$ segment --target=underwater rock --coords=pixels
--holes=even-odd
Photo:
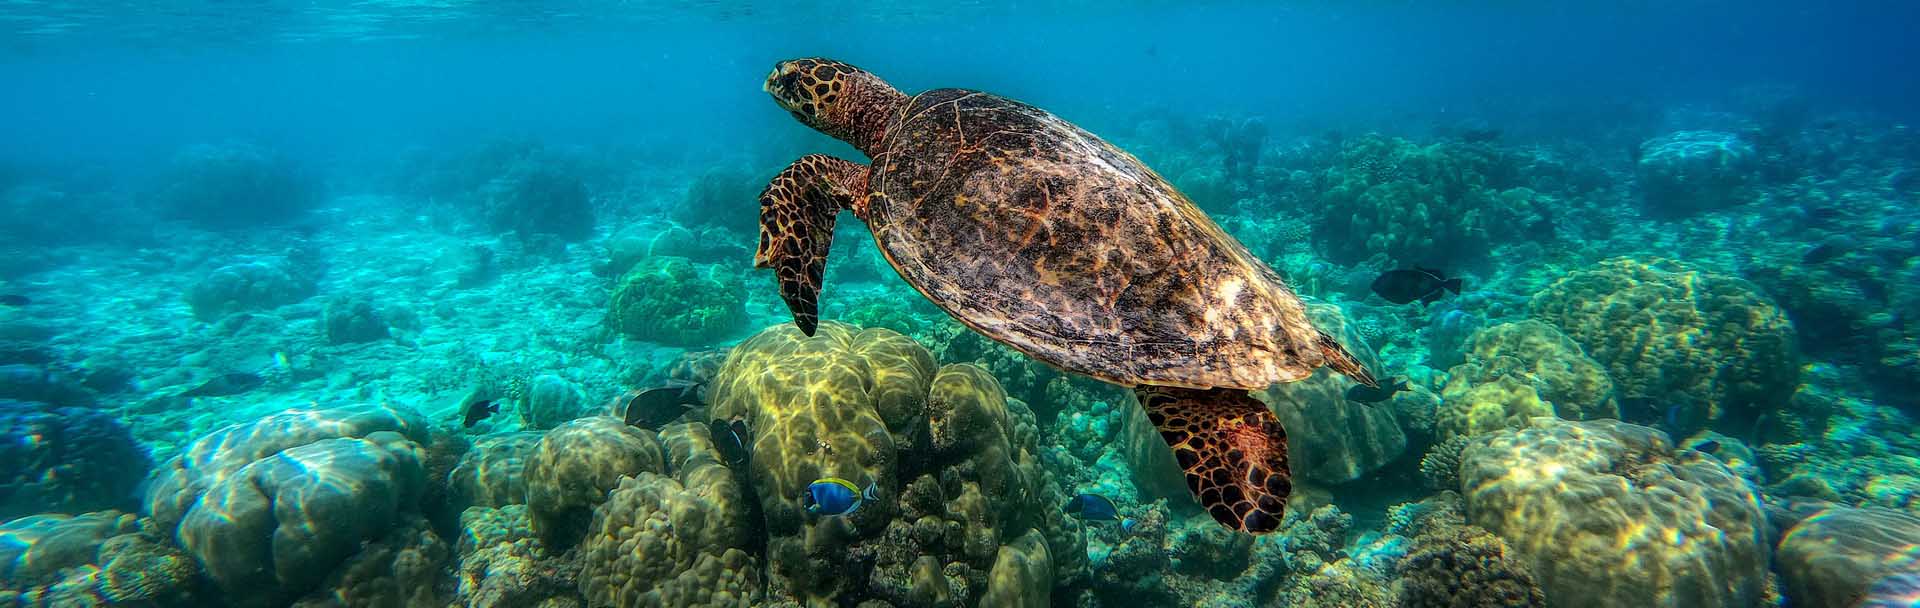
[[[389,324],[369,301],[355,297],[333,299],[327,303],[322,313],[326,339],[329,344],[336,345],[370,342],[390,338]]]
[[[210,487],[225,480],[246,466],[286,450],[328,439],[365,437],[377,432],[395,432],[416,444],[430,443],[430,426],[424,417],[411,409],[380,405],[351,405],[331,408],[290,410],[254,421],[229,425],[196,439],[175,456],[157,468],[147,484],[145,512],[170,533]]]
[[[419,445],[399,434],[383,430],[363,437],[326,439],[294,447],[249,463],[211,485],[180,522],[178,535],[182,546],[205,566],[208,574],[235,601],[245,605],[274,605],[315,589],[359,551],[363,543],[384,537],[410,513],[416,513],[426,478]]]
[[[97,405],[95,396],[83,386],[65,374],[54,371],[44,364],[0,364],[0,400],[41,403],[57,407],[71,407],[90,408]]]
[[[1844,608],[1858,606],[1871,595],[1876,584],[1901,575],[1911,576],[1920,570],[1920,556],[1913,549],[1920,546],[1920,517],[1890,509],[1831,507],[1806,518],[1785,533],[1777,549],[1776,560],[1787,597],[1795,607],[1820,608]]]
[[[749,606],[758,591],[759,562],[749,554],[747,543],[753,524],[746,520],[745,497],[731,470],[722,464],[707,434],[705,424],[680,424],[662,431],[663,440],[670,445],[675,477],[645,471],[623,479],[596,510],[582,546],[581,592],[591,606],[660,606],[664,607]]]
[[[105,412],[91,409],[49,406],[44,404],[0,399],[0,520],[51,511],[73,513],[112,508],[130,508],[136,500],[135,489],[152,465],[146,447],[137,442],[124,425]]]
[[[1540,416],[1527,429],[1502,431],[1475,442],[1462,456],[1460,475],[1470,521],[1499,535],[1526,561],[1554,606],[1635,607],[1755,606],[1765,594],[1768,558],[1767,523],[1754,489],[1716,460],[1693,450],[1674,451],[1666,435],[1656,430],[1611,420],[1573,422]]]
[[[1329,483],[1339,483],[1357,479],[1393,461],[1404,451],[1408,439],[1388,406],[1353,402],[1344,396],[1352,382],[1328,368],[1320,368],[1304,381],[1276,384],[1253,394],[1275,411],[1287,431],[1291,466],[1296,479]],[[1339,339],[1367,369],[1380,369],[1378,358],[1337,306],[1315,303],[1307,306],[1307,316],[1318,327]]]
[[[1529,306],[1533,317],[1557,326],[1607,369],[1620,399],[1653,411],[1674,432],[1690,432],[1722,420],[1749,421],[1760,414],[1775,411],[1792,396],[1801,372],[1795,329],[1783,311],[1748,281],[1703,271],[1679,262],[1657,258],[1613,258],[1586,270],[1575,271],[1534,295]]]
[[[786,322],[767,329],[735,347],[709,390],[713,418],[744,418],[755,437],[747,474],[765,521],[769,601],[817,602],[866,593],[897,604],[937,596],[968,606],[987,593],[991,571],[1004,546],[1033,532],[1043,539],[1053,564],[1045,589],[1084,573],[1086,550],[1080,527],[1060,513],[1066,495],[1039,458],[1039,432],[1034,413],[1018,400],[1008,399],[996,380],[979,367],[959,363],[938,368],[928,349],[889,329],[860,329],[826,321],[810,339]],[[812,516],[793,497],[822,477],[838,477],[859,485],[876,484],[878,496],[847,516]],[[858,555],[873,555],[870,567],[854,560]]]
[[[1751,200],[1754,194],[1752,189],[1760,180],[1760,158],[1752,144],[1733,134],[1713,131],[1677,131],[1641,143],[1636,167],[1644,209],[1650,216],[1672,218],[1732,207]]]
[[[682,257],[655,257],[640,263],[616,280],[606,319],[609,327],[631,338],[678,346],[700,346],[720,342],[744,328],[747,320],[744,294],[737,278],[718,265],[696,265]]]
[[[525,462],[537,448],[544,433],[530,431],[491,435],[476,440],[449,474],[448,483],[453,493],[454,509],[461,510],[474,506],[496,508],[514,504],[524,504],[527,496],[527,484],[525,476]]]
[[[236,142],[216,145],[204,144],[187,147],[176,155],[152,196],[151,205],[167,218],[184,220],[212,229],[238,229],[286,222],[298,218],[323,199],[321,182],[302,171],[287,157],[254,145]]]
[[[284,259],[274,259],[231,264],[217,269],[188,289],[185,298],[197,320],[210,323],[232,313],[268,310],[302,301],[314,294],[316,285],[313,279]]]
[[[588,530],[594,507],[607,500],[609,492],[618,487],[621,478],[646,472],[665,473],[665,455],[659,442],[652,433],[626,424],[621,419],[608,416],[591,416],[567,422],[546,433],[526,463],[527,502],[532,528],[549,549],[557,552],[572,548]]]

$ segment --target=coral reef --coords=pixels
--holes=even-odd
[[[1760,601],[1766,587],[1767,527],[1755,490],[1717,461],[1695,451],[1675,451],[1660,431],[1611,420],[1572,422],[1543,417],[1534,419],[1530,428],[1493,434],[1469,447],[1461,458],[1460,475],[1470,522],[1496,533],[1526,560],[1555,606],[1752,606]]]
[[[1909,576],[1920,569],[1920,554],[1915,554],[1915,547],[1920,547],[1920,518],[1910,513],[1876,508],[1831,507],[1801,521],[1786,533],[1779,543],[1776,558],[1787,597],[1795,607],[1838,608],[1858,606],[1871,594],[1876,583],[1904,574]]]
[[[0,521],[46,511],[77,513],[101,509],[130,507],[136,498],[133,492],[152,464],[146,448],[137,442],[120,422],[102,411],[0,399]]]
[[[387,322],[371,303],[363,299],[353,298],[335,298],[328,302],[322,312],[325,337],[329,344],[338,345],[371,342],[390,338],[389,326]]]
[[[737,279],[716,265],[697,266],[684,258],[655,257],[636,264],[617,280],[608,305],[607,322],[609,327],[632,338],[672,345],[693,346],[717,343],[743,329],[747,320],[745,298]]]
[[[607,416],[591,416],[570,421],[547,432],[526,461],[527,504],[532,528],[545,546],[555,551],[563,551],[574,546],[587,531],[595,507],[608,499],[608,493],[618,487],[621,478],[646,472],[661,473],[665,472],[665,456],[662,446],[653,434],[626,424],[620,419]]]
[[[1551,325],[1533,319],[1496,325],[1476,331],[1466,342],[1465,361],[1448,371],[1455,380],[1465,379],[1469,383],[1483,383],[1509,377],[1517,378],[1533,389],[1538,398],[1552,405],[1551,414],[1567,420],[1587,420],[1620,417],[1613,396],[1613,382],[1601,365],[1585,355],[1577,344]]]
[[[1547,222],[1544,211],[1552,205],[1548,198],[1520,185],[1513,162],[1489,145],[1447,141],[1422,147],[1404,140],[1371,134],[1346,142],[1335,165],[1321,175],[1320,207],[1323,211],[1313,235],[1328,258],[1341,263],[1357,263],[1380,253],[1403,265],[1453,266],[1483,260],[1493,243],[1518,238],[1527,231],[1512,229]]]
[[[1676,261],[1660,259],[1613,258],[1588,269],[1573,272],[1534,295],[1529,307],[1534,317],[1559,327],[1607,369],[1620,398],[1647,404],[1677,432],[1691,431],[1723,419],[1746,421],[1782,406],[1799,381],[1799,361],[1795,329],[1784,313],[1750,283],[1736,278],[1705,272]]]
[[[1039,460],[1037,420],[1022,402],[1007,398],[997,381],[981,368],[961,363],[938,367],[928,349],[896,332],[827,322],[809,339],[788,323],[769,328],[735,347],[709,390],[713,418],[744,418],[756,436],[747,476],[765,519],[768,601],[804,603],[870,597],[897,604],[936,598],[959,605],[975,605],[988,595],[1030,601],[1030,587],[1013,594],[1012,583],[1049,589],[1084,574],[1086,550],[1081,528],[1058,511],[1066,494]],[[809,517],[796,499],[813,480],[830,476],[876,486],[878,497],[847,517]]]
[[[1657,217],[1682,217],[1705,211],[1723,209],[1747,202],[1754,197],[1753,187],[1759,182],[1760,158],[1752,144],[1731,133],[1708,131],[1679,131],[1648,140],[1639,146],[1636,170],[1644,208],[1649,215]]]
[[[512,232],[523,238],[544,234],[567,242],[583,240],[592,235],[595,225],[587,186],[583,178],[568,167],[557,163],[539,160],[525,160],[515,165],[480,188],[481,212],[487,226],[496,232]]]
[[[457,547],[457,565],[454,575],[456,604],[473,608],[512,608],[526,606],[557,608],[584,605],[578,594],[578,561],[555,559],[536,539],[524,505],[510,505],[497,509],[473,507],[461,515],[462,534]]]
[[[130,515],[109,511],[76,516],[40,515],[0,524],[0,605],[33,607],[52,606],[142,606],[166,608],[206,605],[208,598],[200,597],[202,572],[196,562],[178,549],[150,537]]]
[[[576,384],[554,374],[542,374],[535,377],[529,382],[523,398],[517,400],[517,412],[523,425],[531,429],[550,429],[577,418],[586,410],[584,394]]]
[[[284,222],[298,218],[323,198],[318,181],[300,171],[288,158],[251,144],[229,143],[218,145],[194,145],[181,151],[160,179],[160,184],[152,198],[153,204],[164,216],[218,229],[236,229]]]
[[[446,543],[433,533],[426,521],[415,518],[395,527],[386,536],[367,543],[355,554],[331,573],[317,590],[290,604],[294,608],[326,608],[368,606],[404,608],[442,608],[448,604],[437,595],[435,588],[450,553]]]

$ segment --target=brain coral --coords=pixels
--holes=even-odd
[[[1677,430],[1692,430],[1723,418],[1747,419],[1777,408],[1792,396],[1800,374],[1796,333],[1787,316],[1753,285],[1741,279],[1701,271],[1679,262],[1662,259],[1614,258],[1568,275],[1533,296],[1530,304],[1531,316],[1559,327],[1608,370],[1620,397],[1663,413],[1672,407]]]
[[[637,263],[617,280],[610,299],[606,321],[609,327],[634,339],[684,346],[708,345],[726,338],[743,328],[747,320],[744,296],[736,277],[728,275],[719,265],[696,265],[684,258],[659,256]]]
[[[1767,525],[1754,488],[1716,460],[1692,450],[1674,451],[1663,432],[1611,420],[1572,422],[1543,417],[1534,419],[1531,428],[1495,433],[1473,443],[1462,456],[1460,475],[1470,521],[1499,535],[1526,559],[1554,606],[1636,607],[1756,606],[1765,592],[1768,560]]]
[[[1777,560],[1787,596],[1795,607],[1822,608],[1840,608],[1857,606],[1872,593],[1875,584],[1903,574],[1911,576],[1920,569],[1920,518],[1908,513],[1878,508],[1833,507],[1819,512],[1797,524],[1779,542]]]
[[[729,469],[722,465],[703,424],[679,424],[663,431],[663,440],[672,445],[674,477],[648,472],[623,479],[596,511],[582,548],[581,592],[593,606],[748,606],[757,586],[758,562],[746,552],[749,532],[742,490]]]
[[[524,475],[527,485],[527,504],[532,528],[552,551],[563,551],[577,543],[591,521],[592,509],[607,499],[608,492],[618,487],[621,478],[647,472],[664,473],[664,451],[652,433],[626,424],[622,419],[606,416],[593,416],[574,420],[548,431],[528,458]]]
[[[402,520],[403,514],[416,511],[425,480],[420,447],[400,434],[382,431],[359,438],[328,439],[294,447],[249,463],[210,486],[179,523],[180,543],[206,567],[209,576],[238,602],[251,605],[272,605],[317,587],[336,568],[362,549],[362,543],[382,537]]]
[[[135,488],[152,464],[145,450],[113,416],[97,410],[0,399],[0,521],[46,511],[73,512],[128,506],[134,501]]]
[[[767,329],[735,347],[718,373],[709,394],[714,418],[742,417],[754,431],[754,450],[747,475],[766,524],[769,600],[827,604],[837,597],[871,595],[896,603],[937,598],[971,606],[988,592],[989,577],[1004,547],[1036,530],[1052,558],[1046,577],[1021,579],[1046,589],[1084,564],[1085,547],[1078,529],[1058,512],[1065,495],[1038,459],[1038,432],[1033,413],[1018,401],[1008,399],[997,382],[980,368],[962,364],[939,367],[926,348],[889,329],[862,330],[839,323],[822,323],[815,337],[805,337],[788,323]],[[816,517],[804,513],[797,498],[812,481],[829,475],[876,486],[880,496],[848,517]],[[852,558],[871,554],[871,574]]]

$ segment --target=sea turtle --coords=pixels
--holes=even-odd
[[[885,258],[909,284],[964,325],[1055,367],[1132,388],[1183,469],[1191,491],[1217,520],[1231,528],[1262,534],[1278,528],[1291,487],[1284,430],[1274,413],[1247,393],[1274,383],[1301,380],[1323,365],[1371,387],[1374,378],[1343,346],[1309,322],[1302,304],[1275,272],[1222,230],[1173,186],[1129,154],[1065,120],[1031,105],[980,91],[946,88],[908,96],[870,72],[830,59],[808,58],[778,63],[763,86],[798,121],[853,145],[872,159],[870,166],[825,155],[802,156],[778,174],[763,191],[756,267],[775,269],[780,291],[801,331],[812,336],[818,320],[817,300],[837,212],[847,208],[867,224]]]

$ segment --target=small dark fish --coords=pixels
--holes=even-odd
[[[1804,211],[1809,218],[1820,220],[1830,220],[1842,217],[1846,214],[1844,209],[1836,206],[1823,206],[1808,208]]]
[[[1720,443],[1716,440],[1709,439],[1697,443],[1691,446],[1692,449],[1708,454],[1714,454],[1720,447]]]
[[[27,296],[16,294],[0,294],[0,305],[16,307],[23,307],[28,305],[32,302]]]
[[[180,397],[216,397],[236,395],[250,391],[263,385],[265,380],[258,375],[253,373],[240,372],[224,374],[207,381],[178,395]]]
[[[838,478],[823,478],[810,484],[808,492],[803,498],[803,505],[808,513],[817,515],[832,516],[850,515],[867,501],[877,499],[877,488],[873,483],[869,483],[864,490],[857,488],[852,482]]]
[[[1827,242],[1819,245],[1807,251],[1803,256],[1802,264],[1820,264],[1845,254],[1843,248],[1832,242]]]
[[[1373,281],[1370,287],[1372,291],[1393,304],[1406,304],[1417,300],[1427,303],[1437,301],[1447,292],[1458,294],[1462,288],[1462,280],[1458,278],[1447,278],[1439,271],[1416,266],[1412,269],[1393,270],[1383,273]]]
[[[626,423],[639,428],[656,429],[678,418],[689,409],[701,403],[699,385],[694,383],[671,383],[666,386],[628,392],[621,399],[621,409]]]
[[[492,400],[481,400],[467,405],[464,416],[464,427],[471,428],[476,424],[489,418],[494,414],[499,412],[499,405]]]
[[[747,424],[743,419],[736,418],[730,421],[716,419],[710,422],[710,432],[714,445],[728,465],[738,467],[746,464],[751,452],[752,439]]]
[[[1363,403],[1378,403],[1390,399],[1399,392],[1405,391],[1409,388],[1404,379],[1390,379],[1379,387],[1372,387],[1361,384],[1357,384],[1349,388],[1344,395],[1347,400]]]

